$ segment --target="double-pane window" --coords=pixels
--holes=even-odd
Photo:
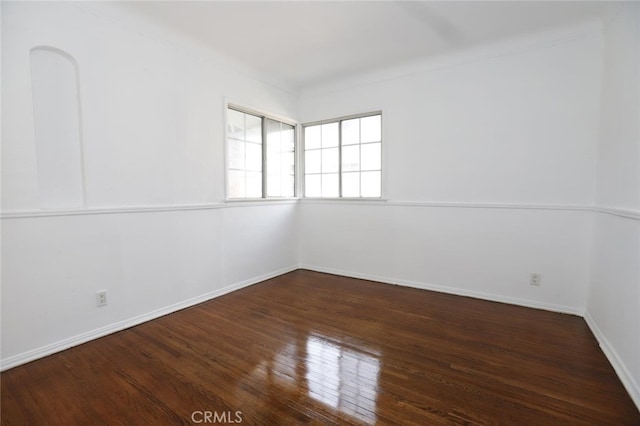
[[[239,199],[289,197],[295,197],[295,126],[269,117],[229,107],[227,113],[227,157],[227,194],[229,199]]]
[[[304,125],[304,147],[305,197],[318,197],[377,198],[381,197],[382,167],[382,146],[381,113],[365,115],[316,124]]]

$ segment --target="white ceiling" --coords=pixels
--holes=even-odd
[[[581,1],[558,2],[548,1],[526,2],[453,1],[443,2],[411,1],[215,1],[141,1],[126,3],[126,7],[150,17],[203,42],[220,54],[265,75],[275,77],[298,89],[378,68],[383,68],[484,43],[497,41],[544,30],[576,24],[612,13],[615,4],[611,2]]]

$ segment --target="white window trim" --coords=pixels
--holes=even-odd
[[[298,180],[301,187],[297,193],[300,200],[319,201],[342,201],[349,202],[360,201],[375,202],[379,201],[384,202],[388,201],[386,189],[386,136],[383,111],[380,109],[363,113],[353,114],[332,118],[303,123],[299,124],[299,167],[296,171],[300,177]],[[381,115],[381,121],[381,193],[380,197],[307,197],[305,185],[306,183],[305,164],[304,160],[305,152],[304,127],[313,126],[343,121],[358,118],[362,118],[377,115]],[[340,149],[343,143],[340,141]]]
[[[264,203],[262,202],[275,203],[282,201],[289,202],[293,200],[299,200],[301,192],[300,183],[300,163],[299,154],[301,150],[299,142],[300,130],[300,124],[294,119],[265,111],[261,109],[235,102],[225,97],[223,99],[223,130],[224,160],[223,164],[224,170],[224,203]],[[228,110],[229,108],[253,115],[281,122],[293,126],[295,135],[294,148],[294,156],[295,160],[294,171],[295,175],[294,180],[294,197],[264,197],[264,192],[262,197],[240,198],[229,198],[228,183],[229,185],[228,130]]]

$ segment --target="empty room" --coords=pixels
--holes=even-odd
[[[0,418],[2,425],[173,424],[337,425],[346,424],[640,425],[640,2],[592,1],[206,1],[42,2],[1,1],[1,275]]]

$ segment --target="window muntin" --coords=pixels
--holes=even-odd
[[[227,174],[228,178],[227,195],[228,199],[239,199],[295,197],[295,126],[266,116],[229,106],[227,110]]]
[[[304,148],[305,197],[381,198],[382,184],[382,146],[381,113],[373,113],[316,124],[303,125]]]

